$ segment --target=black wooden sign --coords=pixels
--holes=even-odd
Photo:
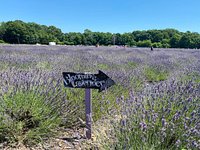
[[[99,89],[99,93],[100,92],[106,89],[115,84],[115,82],[109,77],[106,74],[99,70],[99,73],[97,74],[79,73],[67,72],[63,72],[64,81],[64,85],[65,87],[78,88],[86,88]]]

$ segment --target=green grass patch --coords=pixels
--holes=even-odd
[[[50,70],[52,67],[50,63],[45,61],[43,62],[38,62],[36,66],[37,68]]]
[[[133,69],[137,67],[139,65],[137,63],[133,62],[128,62],[125,64],[125,68],[128,69]]]
[[[167,79],[169,75],[169,72],[165,70],[160,70],[156,68],[150,67],[146,67],[144,70],[144,74],[147,81],[150,82],[156,82],[163,81]]]
[[[196,83],[200,83],[200,73],[196,72],[191,72],[193,73],[190,73],[186,75],[181,77],[180,80],[185,81],[192,81]]]
[[[0,70],[6,70],[8,68],[9,64],[10,63],[4,62],[0,62]]]
[[[31,68],[32,68],[32,63],[22,63],[24,64],[18,64],[16,66],[15,64],[16,68],[24,70]]]
[[[97,65],[98,70],[109,70],[110,68],[111,67],[107,64],[100,63],[98,64]]]
[[[0,40],[0,44],[4,44],[7,43],[2,40]]]
[[[137,76],[134,76],[130,78],[130,84],[132,88],[133,88],[135,92],[141,91],[144,84],[144,80],[141,78]]]
[[[111,69],[120,70],[118,69],[122,70],[120,69],[130,70],[134,69],[139,65],[137,63],[133,62],[125,62],[127,63],[119,64],[111,64],[113,65],[109,68]]]
[[[6,70],[8,68],[12,68],[13,67],[17,69],[26,70],[30,68],[34,68],[33,67],[35,64],[31,62],[21,63],[7,62],[0,62],[0,70]]]

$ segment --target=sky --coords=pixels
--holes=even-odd
[[[52,25],[57,27],[61,29],[63,33],[74,32],[84,32],[85,28],[95,32],[103,32],[120,33],[131,32],[137,30],[162,29],[173,28],[183,32],[189,31],[194,32],[200,32],[200,0],[0,0],[0,22],[12,21],[17,20],[21,20],[25,22],[34,22],[40,24],[49,26]]]

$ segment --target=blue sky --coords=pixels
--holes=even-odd
[[[199,32],[200,34],[200,0],[0,0],[0,22],[4,21],[17,20],[21,20],[27,22],[33,22],[46,25],[53,25],[59,28],[64,32],[84,32],[85,29],[89,29],[95,31],[118,33],[131,32],[135,30],[161,29],[170,28],[174,28],[184,32],[186,31]]]

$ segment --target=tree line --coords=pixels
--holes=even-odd
[[[35,23],[26,23],[20,20],[15,21],[11,21],[5,22],[0,23],[0,43],[23,44],[34,44],[38,43],[43,44],[47,44],[50,42],[55,42],[62,45],[106,45],[104,46],[113,45],[122,45],[142,47],[146,47],[169,48],[200,48],[200,34],[196,32],[191,32],[189,31],[185,32],[181,32],[175,29],[151,30],[136,31],[120,34],[121,33],[99,32],[93,32],[87,28],[83,33],[78,32],[74,32],[64,33],[58,28],[54,26],[50,26],[42,25]]]

